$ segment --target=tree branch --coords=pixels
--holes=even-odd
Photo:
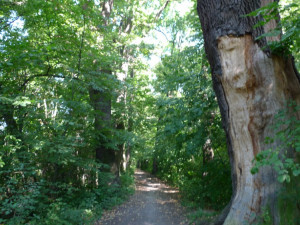
[[[65,79],[66,77],[63,75],[52,74],[48,73],[50,72],[50,67],[48,67],[47,72],[43,74],[39,74],[33,75],[27,78],[23,83],[24,84],[22,84],[20,89],[21,89],[29,82],[34,79],[38,77],[44,77],[59,78]],[[79,80],[78,78],[74,77],[71,79]]]
[[[157,31],[163,34],[167,41],[170,42],[166,34],[162,31],[158,29],[154,29]]]
[[[167,0],[164,5],[160,8],[159,12],[156,14],[155,21],[157,21],[161,15],[163,11],[168,5],[170,1],[171,0]]]
[[[8,21],[4,21],[4,19],[0,21],[0,31],[4,30],[5,29],[19,19],[19,17],[16,17],[15,19],[9,22]],[[3,23],[3,27],[2,25]]]
[[[60,78],[64,78],[62,79],[66,78],[65,76],[52,74],[37,74],[35,75],[34,75],[26,79],[21,86],[21,88],[25,86],[28,82],[38,77],[47,77]]]

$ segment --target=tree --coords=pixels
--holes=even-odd
[[[189,201],[198,207],[203,207],[218,210],[222,209],[230,200],[231,192],[230,167],[226,149],[225,136],[221,123],[221,118],[214,92],[211,86],[212,81],[209,72],[209,66],[204,54],[202,34],[196,11],[183,14],[176,12],[176,4],[181,5],[177,2],[171,2],[169,9],[166,13],[165,18],[156,30],[167,41],[162,51],[161,61],[154,70],[156,77],[153,81],[155,103],[152,112],[155,127],[147,131],[152,133],[152,145],[149,151],[139,150],[141,158],[142,168],[150,170],[161,178],[173,184],[178,186],[185,201]],[[210,160],[209,153],[213,149],[215,157]]]
[[[273,224],[280,224],[280,215],[277,203],[279,190],[281,186],[278,182],[274,169],[265,166],[255,175],[251,174],[252,161],[258,153],[265,149],[277,146],[281,144],[277,140],[271,144],[264,141],[266,137],[274,137],[274,131],[270,126],[274,121],[274,116],[280,109],[284,109],[286,102],[291,99],[300,104],[300,78],[293,63],[292,57],[281,54],[275,55],[268,46],[271,42],[280,40],[280,35],[272,36],[266,34],[277,26],[279,20],[272,19],[266,23],[262,23],[262,16],[246,17],[245,15],[269,3],[276,2],[271,0],[267,1],[257,0],[250,1],[242,0],[237,1],[213,0],[198,0],[197,8],[203,32],[206,52],[212,71],[213,87],[217,97],[222,116],[223,124],[226,133],[228,150],[231,161],[232,173],[232,183],[233,193],[231,201],[225,209],[216,224],[225,224],[229,225],[242,224],[246,221],[249,224],[255,224],[265,208],[269,209]],[[259,22],[264,26],[255,26]]]
[[[114,95],[118,83],[109,70],[107,64],[114,62],[117,54],[111,40],[115,33],[98,24],[103,24],[101,15],[102,5],[96,1],[71,1],[67,0],[51,1],[36,0],[19,2],[5,1],[0,3],[0,58],[3,59],[0,64],[0,217],[0,223],[11,224],[23,224],[38,219],[40,223],[48,223],[52,213],[58,215],[59,223],[68,218],[55,212],[57,205],[64,205],[64,212],[80,207],[82,202],[88,202],[89,207],[102,201],[111,202],[108,198],[121,194],[122,187],[118,186],[118,192],[113,191],[115,186],[109,184],[110,178],[109,174],[98,170],[101,165],[95,162],[95,150],[100,145],[97,141],[100,131],[104,140],[101,144],[107,144],[111,134],[108,125],[106,130],[96,131],[97,127],[102,126],[107,117],[93,109],[90,99],[89,92],[91,85],[110,94],[100,92],[98,98],[105,98],[104,104],[95,105],[99,110],[110,103],[107,99]],[[72,224],[81,223],[87,224],[76,217],[71,216]],[[85,214],[83,210],[74,213],[80,217]],[[87,200],[95,195],[95,201]],[[80,201],[75,200],[80,196]],[[42,205],[51,206],[46,208]],[[96,112],[98,116],[95,121]]]
[[[107,80],[111,80],[106,87],[94,85],[92,82],[89,94],[95,113],[95,129],[98,133],[98,146],[96,150],[96,157],[98,161],[110,165],[111,171],[117,175],[129,165],[131,148],[128,134],[133,132],[133,125],[131,112],[133,111],[131,102],[134,95],[129,88],[131,81],[139,72],[142,68],[141,64],[138,59],[139,55],[148,55],[142,52],[149,48],[143,43],[137,44],[133,44],[134,39],[139,39],[140,36],[147,33],[162,13],[169,1],[165,2],[156,15],[148,15],[140,8],[149,7],[153,9],[153,6],[149,6],[146,2],[134,0],[126,1],[105,0],[100,4],[102,8],[101,14],[103,20],[100,26],[106,31],[101,34],[105,47],[104,51],[107,54],[99,64],[100,71],[100,76],[107,77]]]

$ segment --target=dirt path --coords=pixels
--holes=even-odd
[[[103,218],[98,223],[98,225],[185,225],[189,224],[184,216],[184,209],[178,201],[178,190],[177,190],[166,185],[160,180],[145,172],[138,170],[135,172],[136,192],[127,202],[104,214]]]

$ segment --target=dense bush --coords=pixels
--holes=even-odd
[[[194,163],[187,169],[187,173],[184,177],[181,183],[180,188],[182,195],[187,200],[202,208],[220,210],[224,208],[229,201],[231,196],[231,188],[230,169],[229,165],[224,165],[222,161],[217,159],[209,162],[204,166],[199,163]]]
[[[1,218],[0,222],[6,224],[23,224],[27,223],[34,224],[92,224],[101,217],[102,211],[122,202],[127,196],[133,192],[133,181],[132,174],[127,173],[120,176],[121,184],[109,183],[112,179],[112,174],[98,174],[101,179],[97,187],[91,188],[83,187],[76,187],[72,184],[47,182],[45,180],[33,181],[21,185],[16,178],[12,178],[4,184],[1,188],[2,193],[0,206],[1,210]]]

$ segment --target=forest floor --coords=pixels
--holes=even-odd
[[[146,172],[140,170],[136,170],[135,175],[135,181],[136,189],[135,194],[131,196],[129,200],[123,204],[109,211],[106,211],[100,221],[98,221],[97,225],[185,225],[190,224],[185,216],[186,209],[180,205],[179,198],[179,193],[178,189],[169,186],[163,183],[162,181]]]

